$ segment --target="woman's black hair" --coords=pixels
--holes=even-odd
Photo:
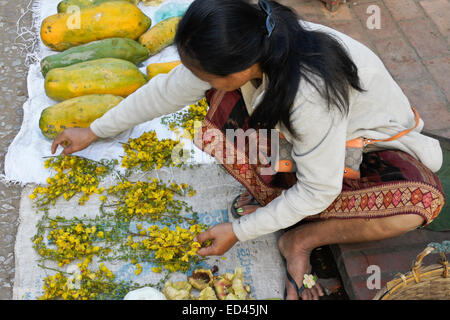
[[[362,91],[356,66],[340,43],[334,38],[326,33],[308,30],[302,27],[298,20],[299,18],[293,10],[274,1],[269,2],[275,24],[275,28],[269,38],[266,26],[267,14],[257,5],[244,0],[195,0],[189,7],[179,24],[175,39],[179,54],[195,62],[200,69],[213,75],[224,76],[245,70],[257,62],[268,78],[268,86],[261,102],[253,112],[249,120],[249,126],[254,127],[272,129],[280,120],[292,134],[296,135],[289,120],[291,108],[298,90],[300,81],[307,81],[317,89],[328,104],[328,108],[333,105],[339,108],[341,112],[347,113],[349,108],[349,95],[351,88]],[[321,81],[317,82],[316,75]]]

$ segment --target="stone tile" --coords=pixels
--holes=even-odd
[[[441,38],[439,33],[435,31],[429,20],[422,18],[420,19],[416,19],[401,21],[398,23],[400,27],[403,31],[408,39],[414,47],[421,58],[431,58],[435,57],[446,56],[450,53],[447,45],[445,41]]]
[[[348,0],[347,2],[350,7],[351,7],[363,4],[370,4],[374,2],[375,1],[383,1],[381,0]]]
[[[367,278],[370,274],[367,269],[371,266],[378,266],[381,273],[390,276],[394,275],[398,272],[407,272],[412,262],[415,258],[427,245],[422,245],[415,247],[413,246],[402,248],[403,250],[396,251],[392,249],[386,251],[386,252],[375,254],[371,254],[363,250],[360,255],[349,257],[343,257],[347,273],[353,277]]]
[[[389,10],[392,16],[396,20],[401,20],[422,17],[423,13],[417,5],[414,0],[384,0],[385,5]]]
[[[347,21],[337,21],[327,22],[326,25],[343,33],[362,43],[371,49],[375,51],[375,47],[371,40],[367,35],[364,28],[362,27],[360,22],[356,20],[349,20]]]
[[[448,101],[450,101],[450,56],[441,57],[429,60],[425,60],[424,63],[438,85],[443,91],[446,96]]]
[[[310,14],[319,15],[322,13],[320,12],[321,4],[317,2],[319,1],[309,0],[300,1],[294,0],[280,0],[279,3],[290,7],[295,9],[298,13],[303,14]]]
[[[294,0],[281,0],[280,3],[289,6],[295,10],[300,15],[301,19],[312,22],[317,23],[323,24],[326,22],[326,18],[324,14],[321,9],[322,9],[323,5],[320,1],[314,0],[306,0],[302,1]]]
[[[450,36],[450,3],[446,0],[425,0],[420,2],[420,4],[426,12],[428,16],[432,19],[441,33],[445,36]]]
[[[427,75],[427,72],[421,63],[416,53],[402,37],[397,37],[399,38],[376,40],[375,45],[380,57],[395,80],[406,79],[417,79]]]
[[[367,279],[359,280],[359,282],[357,278],[352,280],[352,285],[354,292],[354,300],[373,300],[374,297],[378,291],[378,288],[368,289],[367,283]],[[381,279],[380,284],[380,288],[383,288],[387,281],[383,279]]]
[[[366,30],[367,34],[374,40],[384,39],[399,36],[400,34],[388,10],[381,1],[371,1],[363,3],[357,2],[353,6],[353,10],[356,15],[359,19]],[[375,15],[375,12],[368,10],[370,6],[374,6],[380,15],[379,28],[380,29],[374,28],[373,23]]]
[[[398,83],[408,98],[412,106],[416,108],[424,122],[424,130],[434,134],[443,136],[449,139],[448,131],[450,120],[450,112],[448,109],[448,104],[444,95],[434,82],[432,79],[422,78],[421,79],[399,80]]]
[[[445,128],[435,131],[436,132],[435,134],[443,137],[450,138],[450,127],[446,127],[448,128]],[[448,201],[448,199],[445,200]]]

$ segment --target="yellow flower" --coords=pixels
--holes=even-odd
[[[141,265],[140,264],[136,264],[136,268],[135,275],[138,275],[142,273],[143,269]]]
[[[75,231],[78,233],[79,233],[83,232],[84,228],[83,229],[83,224],[79,223],[81,224],[79,224],[75,227]]]
[[[152,267],[152,271],[156,273],[161,273],[162,271],[162,267]]]

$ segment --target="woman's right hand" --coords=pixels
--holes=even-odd
[[[59,144],[65,149],[62,152],[63,155],[67,155],[84,149],[88,147],[91,143],[98,139],[98,136],[93,133],[91,129],[89,127],[85,128],[68,128],[63,131],[53,142],[51,149],[52,154],[54,154]]]

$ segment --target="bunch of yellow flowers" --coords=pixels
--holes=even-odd
[[[175,230],[171,230],[166,226],[161,228],[155,224],[145,230],[139,223],[137,226],[139,233],[128,236],[127,246],[134,250],[141,251],[150,251],[154,253],[154,262],[159,266],[152,269],[153,272],[161,272],[163,267],[168,270],[174,272],[178,271],[185,272],[190,268],[191,264],[200,261],[196,253],[201,246],[199,242],[193,241],[197,235],[205,230],[205,226],[198,224],[191,225],[189,229],[182,228],[177,225]],[[134,237],[142,239],[135,241]]]
[[[42,300],[61,299],[68,300],[81,300],[96,299],[101,295],[110,292],[116,288],[116,286],[112,281],[115,277],[113,273],[102,263],[96,271],[89,270],[87,265],[91,262],[90,259],[86,259],[78,265],[80,272],[70,274],[63,272],[59,272],[54,275],[49,276],[44,279],[44,284],[43,286],[44,294],[37,299]]]
[[[195,195],[196,193],[196,191],[190,186],[184,183],[178,184],[174,183],[171,183],[170,186],[171,189],[178,194],[183,195],[187,194],[186,193],[191,197]]]
[[[96,254],[109,253],[110,249],[102,249],[93,243],[97,240],[101,240],[104,236],[104,231],[98,231],[95,225],[91,226],[87,226],[82,223],[78,223],[77,225],[57,228],[58,224],[54,222],[50,224],[50,228],[54,228],[48,234],[47,239],[50,245],[54,245],[56,248],[51,248],[44,244],[42,235],[40,235],[34,239],[34,245],[40,255],[47,258],[57,261],[60,267],[70,263],[74,260],[89,257],[89,258]]]
[[[122,159],[122,167],[129,169],[138,168],[144,171],[149,171],[153,169],[159,169],[164,166],[172,166],[176,164],[172,159],[172,152],[176,145],[181,142],[178,140],[165,139],[159,140],[158,139],[155,131],[144,132],[139,138],[130,138],[127,143],[123,145],[124,150],[126,154]]]
[[[174,119],[169,122],[169,126],[170,130],[174,131],[178,131],[178,127],[184,129],[184,136],[188,135],[185,133],[188,133],[191,140],[194,136],[194,125],[195,121],[203,121],[207,113],[209,107],[206,98],[203,98],[196,103],[189,106],[188,109],[180,113],[176,114]]]
[[[132,182],[125,180],[115,185],[108,188],[108,194],[112,195],[118,198],[117,202],[116,215],[128,218],[149,218],[155,221],[160,221],[164,218],[177,218],[183,206],[183,202],[174,199],[174,194],[182,195],[189,194],[190,197],[196,193],[189,185],[182,183],[180,184],[172,183],[168,186],[155,178],[148,182],[142,181]],[[101,200],[105,202],[108,198],[102,195]]]
[[[144,270],[139,263],[146,262],[155,263],[154,272],[170,271],[187,271],[201,259],[195,254],[201,245],[193,239],[200,233],[206,230],[206,226],[198,224],[198,216],[179,196],[193,196],[195,192],[192,187],[184,183],[178,184],[171,181],[165,183],[155,178],[145,181],[131,182],[119,173],[120,181],[107,189],[98,187],[103,178],[114,171],[117,160],[108,160],[94,161],[79,157],[62,155],[45,160],[45,167],[56,171],[55,175],[47,179],[47,185],[38,185],[29,196],[44,213],[37,225],[38,232],[32,239],[35,248],[44,261],[50,260],[58,263],[58,270],[39,265],[58,273],[44,278],[43,295],[39,299],[102,299],[106,297],[119,297],[133,286],[129,284],[114,281],[114,274],[102,263],[96,271],[89,270],[93,257],[103,261],[131,260],[136,267],[136,276]],[[182,166],[175,162],[174,152],[181,155],[177,150],[179,140],[164,139],[159,141],[154,131],[148,131],[138,138],[129,140],[123,147],[125,152],[121,165],[130,173],[134,170],[150,171],[165,166]],[[77,194],[82,193],[78,203],[82,206],[93,193],[102,194],[106,189],[107,193],[100,196],[102,203],[100,210],[102,214],[94,218],[80,217],[69,219],[63,217],[49,218],[47,205],[54,204],[60,196],[68,200]],[[190,128],[194,120],[202,120],[206,114],[207,106],[205,101],[189,107],[189,117],[185,117],[182,123],[184,128]],[[145,230],[138,224],[138,233],[131,233],[129,227],[132,220],[143,222],[159,222]],[[72,274],[59,269],[77,261],[83,261],[78,264],[79,272]],[[104,207],[114,207],[113,212],[104,212]],[[180,226],[184,221],[186,228]]]
[[[93,193],[101,194],[105,188],[98,188],[101,179],[111,172],[111,168],[116,164],[116,160],[110,161],[106,160],[99,162],[74,156],[67,156],[62,155],[50,158],[45,161],[45,167],[54,169],[57,173],[52,177],[47,178],[47,186],[37,186],[29,196],[34,201],[38,207],[44,207],[50,203],[54,205],[58,197],[62,196],[67,200],[71,199],[74,195],[80,192],[83,194],[78,201],[79,205],[83,205]]]

